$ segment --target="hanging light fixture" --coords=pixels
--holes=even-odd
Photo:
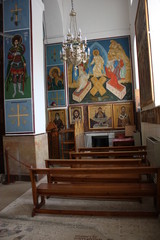
[[[70,27],[68,31],[67,36],[64,40],[62,46],[62,51],[60,54],[61,59],[69,64],[73,64],[76,70],[79,64],[84,63],[87,61],[90,55],[90,51],[89,47],[87,52],[87,41],[86,37],[85,40],[82,40],[81,30],[77,31],[77,24],[76,17],[76,13],[73,6],[73,0],[71,0],[71,6],[72,8],[70,14]]]

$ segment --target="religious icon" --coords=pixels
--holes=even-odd
[[[70,124],[74,124],[75,122],[79,120],[83,120],[83,107],[81,106],[76,106],[72,107],[69,107],[69,114]]]
[[[65,128],[66,124],[66,114],[65,110],[51,110],[48,112],[49,116],[49,122],[54,122],[57,127],[58,131],[59,131]]]
[[[132,125],[134,124],[133,107],[133,103],[131,102],[128,103],[124,102],[126,103],[114,104],[113,103],[114,119],[114,127],[117,128],[125,128],[126,125]]]
[[[63,65],[59,67],[57,66],[56,66],[49,68],[48,83],[48,91],[53,90],[57,90],[64,89],[63,73]]]
[[[25,47],[23,43],[22,44],[22,39],[21,35],[14,35],[12,39],[12,45],[10,48],[8,52],[8,64],[7,68],[6,87],[6,91],[10,90],[9,89],[9,86],[12,82],[13,86],[13,89],[12,98],[15,98],[17,94],[17,87],[18,89],[18,93],[23,96],[24,94],[24,84],[27,76],[26,69],[26,61],[24,55],[25,51]]]
[[[90,104],[97,103],[103,103],[116,101],[121,100],[132,100],[132,77],[131,70],[130,49],[129,36],[123,37],[105,39],[89,40],[88,45],[91,53],[88,61],[82,66],[78,66],[77,74],[74,73],[74,69],[72,65],[73,64],[69,64],[67,69],[68,74],[69,96],[69,104],[81,104],[86,103]]]
[[[103,129],[110,128],[114,127],[112,125],[113,120],[112,119],[112,104],[107,104],[105,105],[94,105],[88,106],[88,115],[89,125],[89,129]]]

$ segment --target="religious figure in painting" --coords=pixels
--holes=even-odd
[[[126,112],[126,110],[125,106],[122,106],[121,108],[121,112],[118,118],[118,127],[125,127],[125,126],[130,124],[130,120],[129,116]]]
[[[83,64],[82,64],[78,66],[79,71],[78,84],[78,89],[77,87],[76,92],[80,92],[81,90],[85,88],[88,82],[89,76],[90,75],[85,72],[85,68],[84,68]]]
[[[98,107],[98,109],[95,113],[93,119],[90,119],[90,122],[91,128],[97,128],[110,127],[112,125],[112,121],[111,117],[108,118],[104,111],[103,112],[102,107]]]
[[[105,120],[106,116],[104,111],[103,113],[101,106],[100,108],[99,106],[98,111],[99,112],[95,113],[95,118],[99,118],[97,119],[101,118],[100,119],[104,118]]]
[[[121,83],[126,83],[131,82],[131,63],[129,58],[126,54],[125,51],[121,45],[116,41],[111,39],[108,54],[108,61],[114,61],[114,72],[118,79]],[[120,70],[119,68],[120,66]]]
[[[49,72],[48,81],[48,90],[57,90],[64,89],[63,78],[63,74],[64,73],[60,74],[60,68],[56,67],[52,67]]]
[[[78,109],[75,109],[73,112],[73,120],[76,121],[81,119],[81,117],[80,113]]]
[[[63,121],[62,121],[58,112],[55,113],[55,117],[54,121],[53,121],[56,126],[57,126],[58,130],[59,131],[63,129],[64,127]]]
[[[24,57],[25,47],[23,43],[22,45],[22,37],[19,35],[15,35],[12,39],[12,46],[9,50],[8,55],[8,64],[7,71],[6,86],[6,90],[8,90],[10,82],[14,83],[13,84],[13,94],[12,96],[14,99],[17,93],[17,84],[18,86],[18,92],[22,95],[24,95],[24,84],[26,76],[27,76],[26,71],[26,62]]]
[[[99,77],[104,75],[104,62],[103,58],[99,55],[99,51],[100,50],[97,49],[93,50],[93,57],[94,55],[92,62],[91,61],[90,65],[94,65],[93,68],[93,73],[94,77]]]
[[[120,74],[121,68],[122,68],[124,64],[122,58],[120,61],[112,62],[112,65],[109,61],[108,66],[105,66],[105,69],[106,75],[109,79],[110,77],[110,83],[109,81],[110,85],[111,85],[115,88],[119,90],[123,89],[123,86],[119,84],[118,79],[120,79]]]

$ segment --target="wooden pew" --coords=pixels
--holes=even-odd
[[[55,167],[72,167],[70,168],[79,167],[91,167],[95,168],[108,167],[112,167],[133,166],[142,166],[143,164],[142,160],[140,158],[136,159],[133,158],[129,159],[112,159],[108,158],[106,159],[102,158],[104,159],[64,159],[47,159],[45,160],[45,164],[46,168]]]
[[[46,168],[61,167],[79,168],[83,167],[84,168],[97,168],[116,167],[127,167],[143,166],[144,164],[142,160],[140,158],[136,159],[132,158],[128,159],[119,159],[115,158],[111,159],[110,158],[106,159],[102,158],[103,159],[67,159],[63,160],[57,159],[47,159],[45,160],[45,164]],[[109,181],[117,181],[117,177],[120,178],[121,181],[128,182],[128,181],[133,182],[139,182],[140,178],[139,174],[135,174],[131,175],[131,174],[122,175],[122,176],[117,174],[115,175],[113,174],[111,179],[111,176],[109,176]],[[48,176],[48,182],[53,182],[52,179],[51,175],[50,178]],[[139,199],[138,199],[139,201],[141,200]]]
[[[59,159],[47,159],[46,161],[45,159],[45,164],[46,168],[60,167],[79,168],[97,168],[116,167],[125,167],[130,166],[128,167],[139,166],[143,166],[143,163],[141,159],[67,159],[63,160]],[[115,175],[113,174],[111,179],[111,175],[109,176],[108,181],[115,181],[115,179],[119,178],[121,182],[122,181],[126,182],[130,181],[135,182],[139,182],[140,178],[139,174],[135,174],[131,175],[132,174],[127,174],[123,176],[117,174]],[[48,182],[53,182],[51,177],[50,180],[48,177]],[[72,180],[71,178],[70,182]]]
[[[79,168],[83,167],[84,168],[95,168],[118,167],[125,167],[130,166],[128,167],[139,166],[143,166],[143,163],[141,159],[136,159],[130,158],[132,159],[67,159],[63,160],[59,159],[49,159],[45,160],[45,164],[46,168],[54,167],[62,167]],[[111,179],[111,174],[109,177],[108,181],[116,181],[114,180],[118,178],[121,180],[119,181],[128,182],[139,182],[140,178],[139,174],[135,174],[131,175],[132,174],[127,174],[123,176],[117,174],[115,175],[113,174]],[[48,178],[48,182],[52,182],[52,178]],[[139,201],[141,200],[139,199],[138,199]]]
[[[97,168],[99,169],[91,168],[49,168],[41,169],[31,168],[30,171],[31,182],[32,186],[33,202],[34,205],[32,215],[33,217],[36,213],[51,214],[65,214],[78,215],[111,216],[143,217],[149,217],[158,216],[160,209],[160,168],[146,167],[113,167],[111,168]],[[99,211],[93,210],[76,210],[70,209],[65,210],[59,209],[49,209],[46,205],[43,209],[43,205],[45,204],[45,197],[52,197],[60,197],[83,199],[101,200],[134,199],[146,197],[150,197],[154,199],[155,207],[155,211],[143,210],[140,206],[140,209],[136,211],[133,211],[129,209],[125,210],[121,209],[117,210],[112,209]],[[114,174],[122,175],[129,174],[138,174],[142,176],[145,175],[156,175],[157,182],[145,180],[147,181],[142,180],[138,183],[130,182],[122,182],[118,179],[114,182],[109,182],[108,177]],[[36,178],[37,174],[47,175],[48,176],[52,175],[54,179],[54,183],[47,182],[36,184]],[[69,182],[72,178],[73,182]],[[39,203],[39,196],[41,200]]]
[[[78,152],[84,152],[89,151],[94,152],[98,152],[103,151],[101,152],[114,151],[138,151],[138,150],[142,151],[142,150],[146,151],[147,149],[145,145],[142,145],[138,146],[117,146],[101,147],[82,147],[78,148]]]
[[[115,158],[141,158],[145,163],[146,161],[147,151],[142,150],[138,150],[136,151],[111,151],[101,152],[103,151],[95,152],[88,151],[86,152],[75,152],[71,151],[69,154],[69,158],[72,159],[89,158],[108,158],[106,157]]]

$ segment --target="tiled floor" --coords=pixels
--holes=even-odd
[[[31,188],[27,192],[14,201],[0,212],[0,239],[7,240],[16,240],[20,239],[29,240],[31,239],[36,240],[46,239],[61,240],[158,240],[160,235],[160,218],[153,219],[149,218],[119,218],[115,217],[111,218],[97,217],[64,216],[50,215],[36,215],[33,219],[31,216],[33,205]],[[23,189],[23,193],[28,187],[25,183],[17,183],[9,186],[3,186],[3,195],[2,192],[2,186],[0,186],[0,198],[2,201],[5,192],[13,197],[17,198],[17,192],[21,193]],[[65,205],[64,201],[59,199],[54,202],[56,203],[60,203]],[[99,205],[103,206],[103,204],[97,202],[93,204],[95,204],[95,208],[99,207]],[[119,203],[122,208],[125,208],[125,203]],[[49,199],[47,203],[53,203],[53,199]],[[68,204],[73,206],[72,202],[68,202]],[[79,204],[78,200],[75,204]],[[10,187],[12,190],[11,192]]]
[[[31,183],[29,182],[17,181],[17,182],[9,184],[3,185],[5,184],[0,183],[0,211],[12,202],[19,197],[24,193],[31,187]]]

